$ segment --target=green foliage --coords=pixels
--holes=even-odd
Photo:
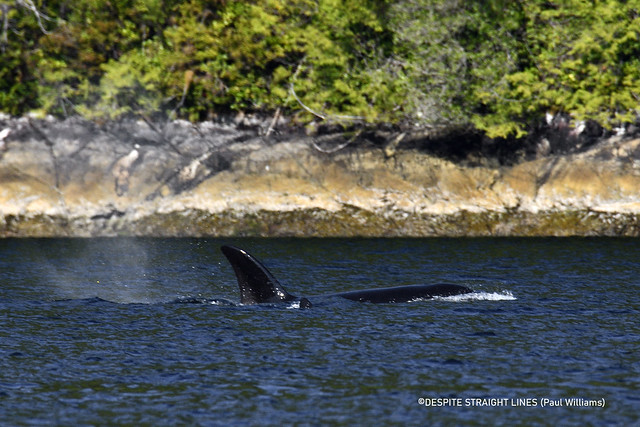
[[[398,57],[411,87],[410,95],[407,101],[411,119],[427,126],[435,127],[445,125],[464,125],[469,123],[470,116],[478,104],[479,97],[485,96],[501,84],[504,74],[516,69],[513,58],[517,47],[512,34],[519,26],[520,12],[509,2],[497,0],[478,2],[469,2],[461,0],[398,1],[393,7],[394,27],[396,32]]]
[[[300,108],[289,91],[292,83],[302,102],[312,108],[330,114],[375,115],[371,97],[380,92],[380,76],[373,80],[365,62],[381,61],[372,45],[377,43],[371,39],[385,34],[382,15],[378,15],[363,1],[348,2],[296,0],[263,0],[250,2],[231,1],[215,10],[203,8],[201,2],[193,1],[181,6],[178,25],[164,32],[167,42],[175,51],[174,66],[179,70],[193,69],[195,76],[187,109],[189,116],[201,115],[214,105],[217,110],[272,110],[283,106],[292,109]]]
[[[548,111],[569,113],[576,119],[592,119],[608,127],[637,120],[640,97],[640,5],[621,0],[550,2],[546,0],[515,2],[504,0],[246,0],[124,0],[34,1],[37,13],[18,0],[0,0],[0,110],[18,115],[36,108],[57,115],[81,114],[92,119],[111,119],[126,115],[160,115],[200,120],[233,110],[271,113],[279,108],[303,121],[316,120],[314,114],[330,120],[353,120],[373,122],[397,122],[425,127],[474,126],[494,137],[521,136]]]
[[[143,66],[141,56],[147,56],[145,44],[161,36],[163,29],[167,26],[174,2],[157,0],[148,1],[138,0],[81,0],[62,8],[57,29],[41,37],[37,73],[40,84],[40,102],[44,110],[57,114],[85,113],[92,117],[97,117],[107,104],[115,109],[105,116],[112,118],[133,109],[113,104],[113,97],[131,100],[130,94],[135,88],[128,82],[116,83],[112,80],[119,74],[115,63],[124,57],[123,64],[132,65],[131,71],[120,70],[120,76],[131,78],[141,72],[151,72],[151,68]],[[119,85],[123,92],[120,97],[113,94]],[[148,91],[149,79],[142,83]],[[142,100],[140,104],[151,106],[148,101]],[[105,93],[108,99],[99,99]],[[154,64],[154,58],[147,59]],[[154,73],[163,72],[158,68]],[[105,73],[109,74],[102,82]]]
[[[475,117],[476,124],[491,136],[505,136],[513,131],[520,136],[526,131],[526,124],[542,116],[546,111],[570,113],[575,119],[590,119],[608,127],[637,120],[640,101],[640,7],[636,2],[614,1],[585,2],[578,0],[571,0],[553,4],[546,1],[531,1],[523,3],[525,31],[520,42],[527,53],[526,64],[506,76],[506,84],[501,86],[492,94],[485,94],[483,101],[490,113]]]
[[[83,104],[78,106],[77,111],[84,116],[90,118],[106,118],[113,119],[124,115],[139,114],[152,114],[163,110],[165,106],[163,98],[169,75],[163,71],[163,65],[168,63],[168,53],[156,43],[151,41],[143,44],[143,49],[130,51],[126,53],[117,60],[111,60],[101,67],[104,72],[98,87],[89,85],[85,88],[85,93],[90,94],[89,98],[97,101],[89,105]]]
[[[0,111],[16,115],[37,107],[37,81],[33,73],[35,63],[33,51],[36,46],[36,42],[42,33],[37,17],[24,7],[13,1],[0,0]],[[50,11],[39,5],[43,14]],[[46,22],[41,25],[49,27],[50,22]]]

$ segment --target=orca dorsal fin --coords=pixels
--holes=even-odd
[[[250,254],[244,250],[233,246],[223,245],[221,250],[232,266],[236,275],[241,294],[241,304],[254,304],[268,302],[292,301],[297,298],[288,293],[268,269],[259,261]]]

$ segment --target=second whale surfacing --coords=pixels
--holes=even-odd
[[[299,301],[301,309],[311,307],[310,301],[306,298],[301,298],[289,294],[273,275],[260,261],[244,250],[233,246],[221,246],[221,250],[232,266],[236,275],[241,295],[241,303],[248,305],[262,303],[292,302]],[[381,303],[398,303],[407,302],[419,299],[429,299],[435,297],[444,297],[465,294],[473,292],[470,288],[461,285],[451,284],[435,284],[431,285],[415,285],[357,290],[328,295],[335,296],[358,302]]]

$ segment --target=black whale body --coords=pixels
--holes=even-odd
[[[260,261],[244,250],[236,247],[224,245],[220,248],[232,266],[236,275],[241,295],[241,304],[250,304],[300,301],[300,308],[310,307],[311,303],[305,298],[300,298],[289,294],[272,274]],[[411,301],[417,299],[427,299],[439,296],[449,296],[466,294],[474,291],[464,286],[453,284],[434,284],[432,285],[416,285],[360,290],[339,293],[330,295],[344,298],[353,301],[375,303],[398,303]]]

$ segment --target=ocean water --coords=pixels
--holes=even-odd
[[[116,238],[108,239],[0,239],[0,425],[390,425],[639,425],[640,415],[640,240],[603,238],[535,239],[176,239]],[[225,243],[241,246],[265,263],[291,294],[308,297],[315,306],[301,310],[293,304],[242,306],[232,270],[218,248]],[[440,282],[458,283],[474,289],[474,294],[397,304],[366,304],[321,295],[346,290]]]

